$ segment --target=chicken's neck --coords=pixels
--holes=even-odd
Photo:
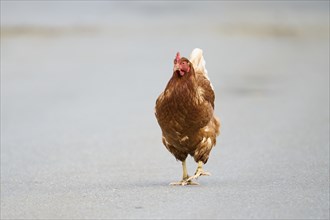
[[[194,73],[188,73],[186,74],[181,77],[182,76],[173,75],[173,76],[169,82],[165,90],[167,94],[169,99],[175,100],[176,103],[184,103],[188,104],[193,102],[190,101],[196,96],[198,86],[197,83]]]

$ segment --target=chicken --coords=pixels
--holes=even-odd
[[[199,185],[194,181],[200,176],[211,174],[203,170],[203,165],[207,163],[211,149],[216,143],[216,138],[220,132],[220,124],[219,120],[214,113],[214,109],[215,93],[208,77],[202,50],[196,47],[192,52],[189,60],[183,56],[181,59],[179,51],[176,55],[174,62],[173,74],[165,89],[156,100],[155,113],[158,123],[162,131],[162,142],[170,153],[178,160],[182,162],[183,174],[182,181],[171,183],[171,185]],[[190,154],[198,164],[197,170],[193,176],[189,176],[186,167],[186,158]]]

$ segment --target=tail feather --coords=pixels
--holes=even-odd
[[[202,49],[198,48],[195,48],[192,52],[190,56],[190,61],[193,65],[194,69],[197,74],[203,74],[210,82],[209,76],[208,78],[208,73],[205,66],[206,63],[204,57],[203,58],[203,53]],[[213,86],[211,82],[210,83],[212,90],[213,88]]]
[[[196,48],[195,48],[190,55],[190,62],[192,63],[195,70],[195,72],[199,72],[203,73],[208,79],[207,71],[205,67],[206,62],[205,61],[204,56],[203,58],[203,53],[202,49]]]

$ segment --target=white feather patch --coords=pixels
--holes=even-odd
[[[192,63],[194,68],[196,72],[200,72],[210,81],[209,77],[208,76],[208,72],[205,66],[206,64],[206,62],[203,56],[203,50],[199,48],[195,48],[190,55],[190,59],[189,59],[191,63]],[[211,82],[210,83],[212,90],[213,88],[213,86]]]

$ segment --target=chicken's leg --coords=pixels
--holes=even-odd
[[[191,180],[189,180],[189,176],[188,176],[186,164],[186,160],[184,160],[183,162],[182,160],[183,176],[182,180],[178,182],[173,182],[169,184],[172,185],[183,185],[181,186],[188,185],[199,185],[198,183],[194,182]]]
[[[198,166],[194,176],[189,177],[187,180],[188,182],[194,180],[192,179],[196,179],[200,176],[208,176],[212,175],[210,173],[203,170],[202,165],[203,167],[203,163],[204,162],[200,161],[198,162]]]

